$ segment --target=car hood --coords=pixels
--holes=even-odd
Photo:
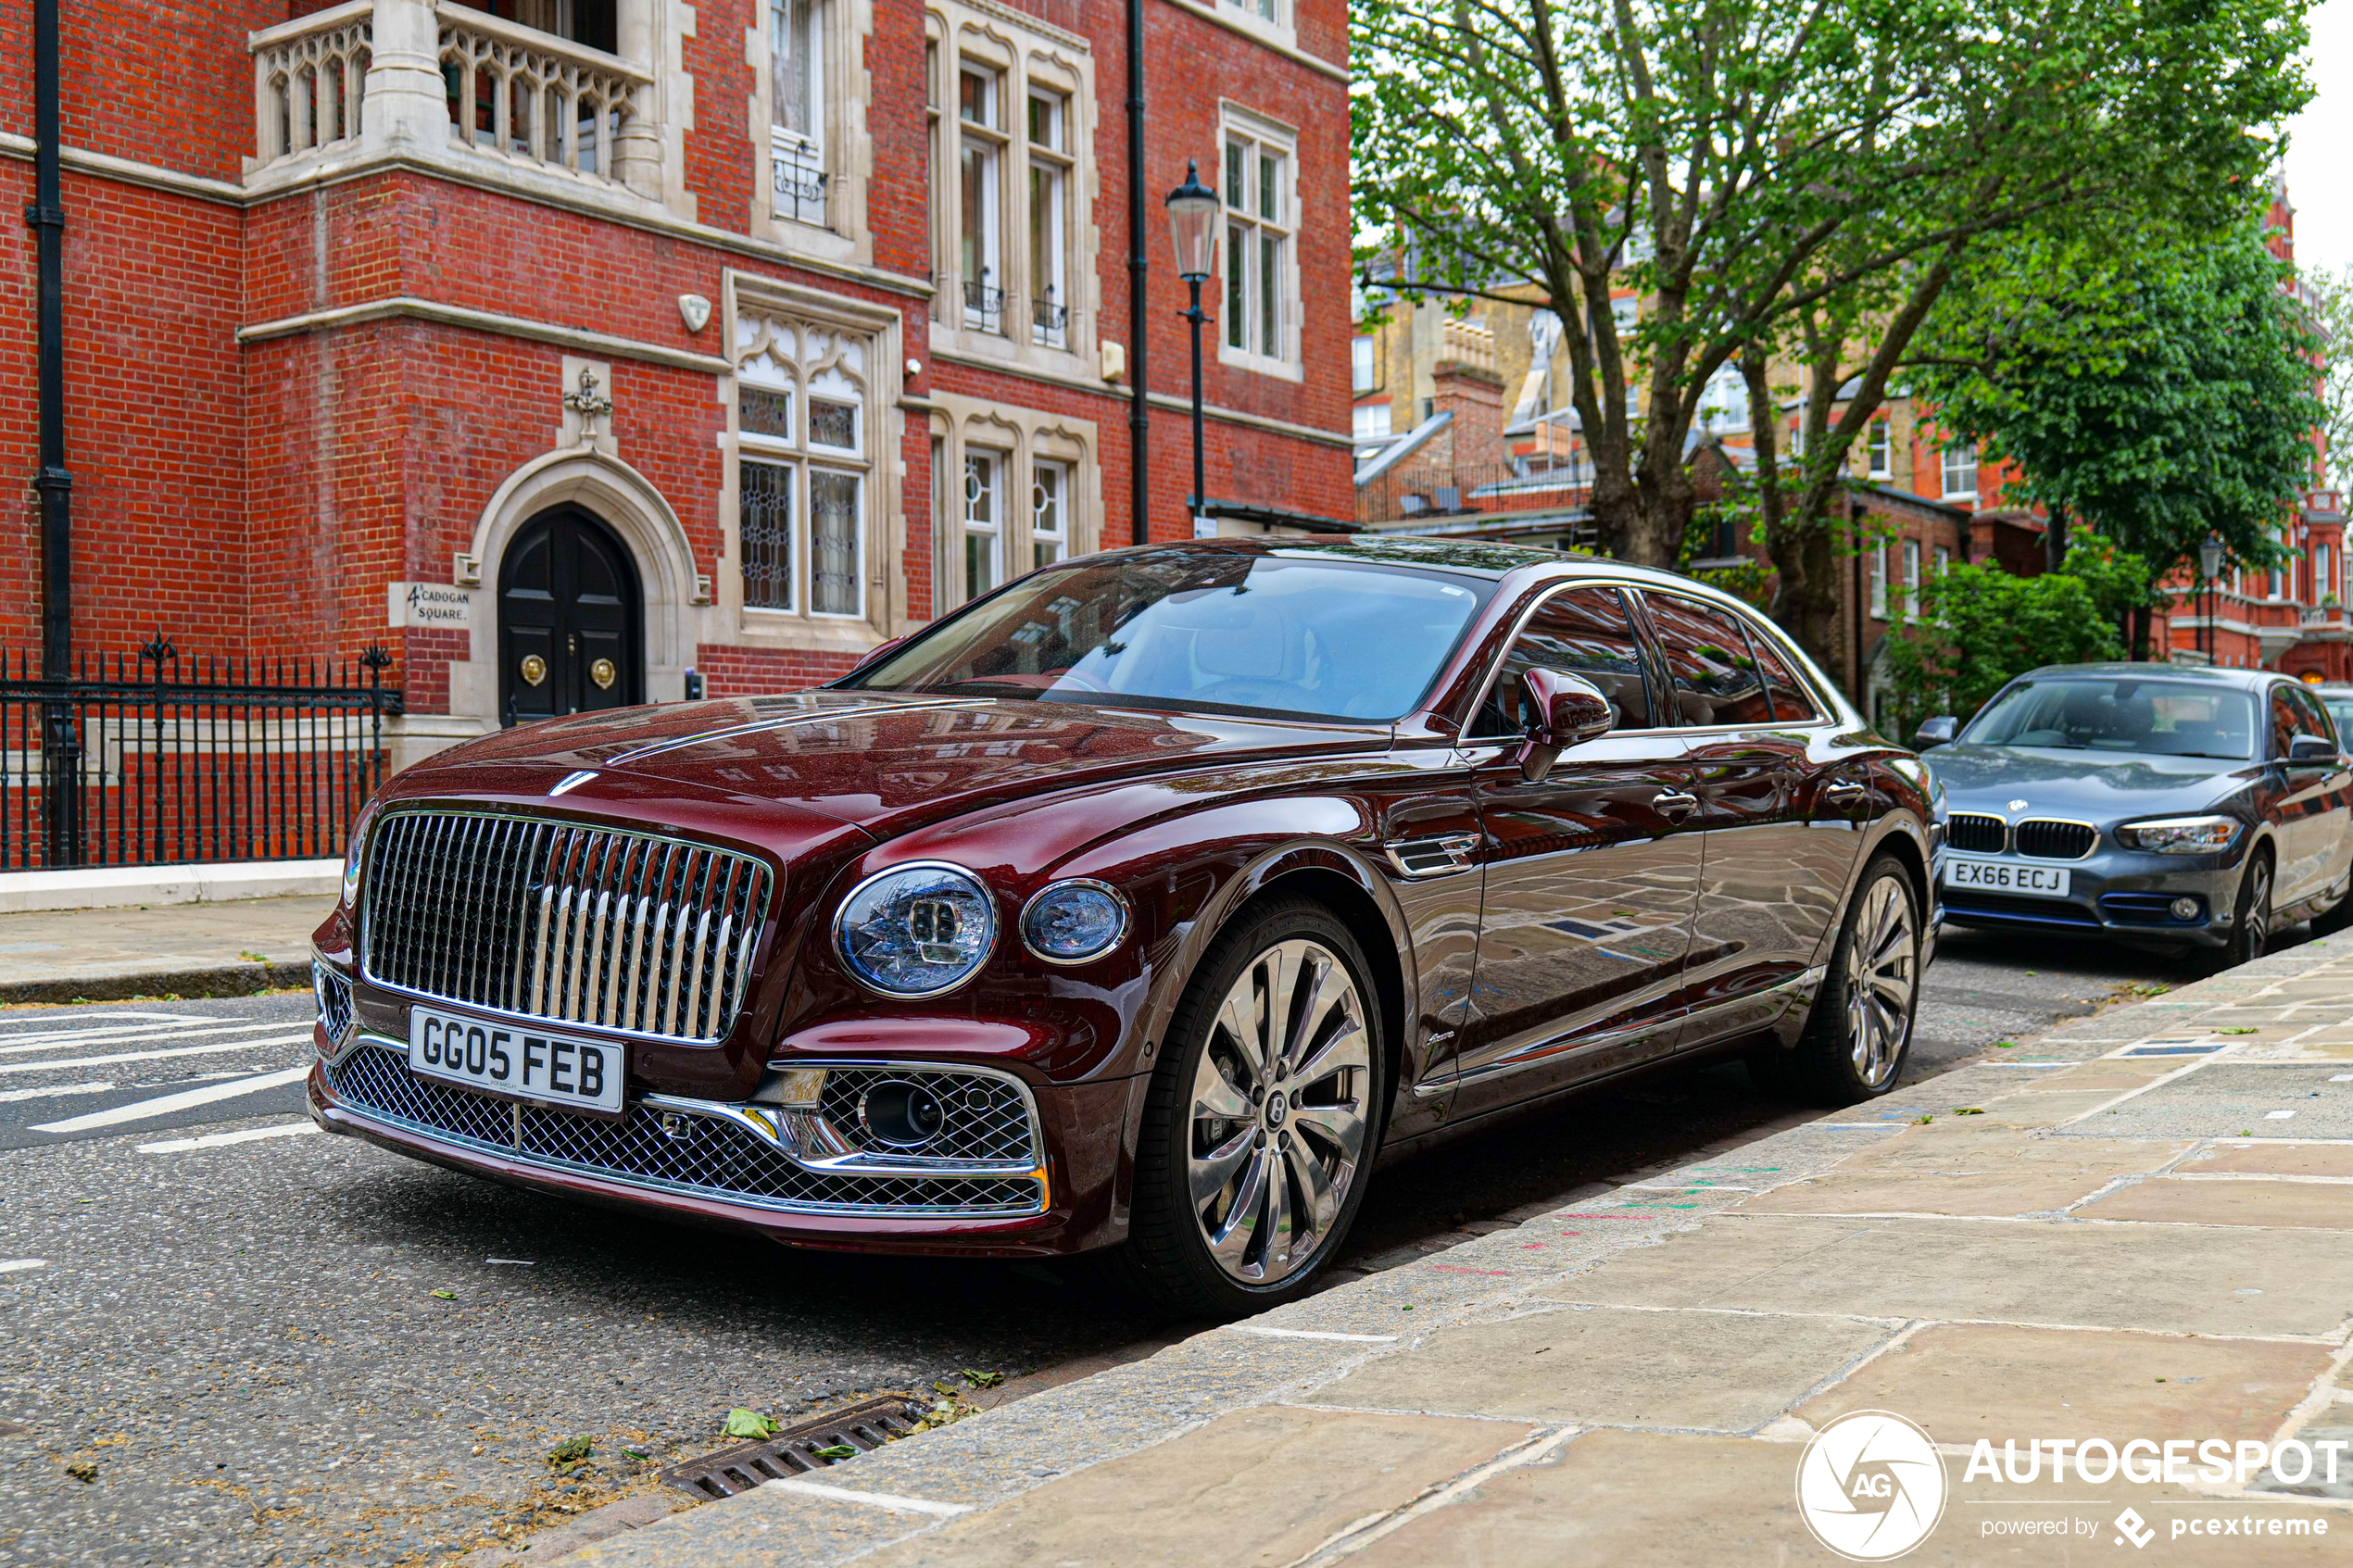
[[[1043,793],[1142,775],[1265,759],[1386,749],[1390,726],[1324,724],[1046,702],[827,691],[645,708],[555,721],[484,737],[422,765],[458,771],[510,766],[624,775],[801,806],[887,837],[954,814]]]
[[[2207,759],[1972,745],[1964,744],[1933,748],[1922,759],[1944,791],[1948,809],[1988,811],[1996,816],[2048,815],[2098,822],[2210,809],[2227,800],[2261,772],[2261,765]]]

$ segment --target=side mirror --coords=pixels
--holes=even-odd
[[[1940,715],[1925,720],[1918,728],[1913,738],[1913,749],[1925,750],[1935,746],[1952,744],[1957,732],[1957,720],[1952,715]]]
[[[2308,734],[2296,734],[2290,742],[2287,760],[2292,763],[2322,765],[2334,764],[2341,755],[2337,744],[2324,737]]]
[[[1597,686],[1582,676],[1539,667],[1527,671],[1522,678],[1524,711],[1529,716],[1527,743],[1521,754],[1523,778],[1537,783],[1548,775],[1560,751],[1607,733],[1616,723],[1616,709]]]

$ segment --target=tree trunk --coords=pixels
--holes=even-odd
[[[1768,526],[1767,551],[1776,571],[1776,590],[1769,614],[1819,664],[1846,671],[1846,686],[1859,690],[1858,672],[1847,668],[1855,662],[1850,649],[1831,646],[1837,635],[1840,580],[1835,537],[1830,525],[1797,527],[1785,523]]]
[[[2069,520],[2065,508],[2054,507],[2051,510],[2047,521],[2045,539],[2045,571],[2054,573],[2063,571],[2069,546]]]
[[[2134,607],[2131,613],[2132,631],[2129,647],[2130,658],[2136,661],[2147,661],[2150,657],[2151,629],[2151,608],[2145,605]]]

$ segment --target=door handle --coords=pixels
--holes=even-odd
[[[1680,820],[1697,810],[1701,803],[1696,796],[1679,790],[1667,790],[1655,796],[1652,803],[1655,809],[1659,814],[1671,820]]]
[[[1840,780],[1830,784],[1823,789],[1823,797],[1828,804],[1840,807],[1850,806],[1860,800],[1868,792],[1868,786],[1855,781]]]

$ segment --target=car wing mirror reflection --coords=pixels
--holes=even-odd
[[[1953,743],[1957,730],[1957,720],[1952,715],[1940,715],[1924,720],[1916,731],[1912,742],[1914,750],[1924,750]]]
[[[2324,737],[2307,734],[2296,734],[2290,741],[2287,761],[2299,764],[2334,765],[2339,760],[2340,752],[2336,744]]]
[[[1523,711],[1529,716],[1528,736],[1519,759],[1524,780],[1533,783],[1547,777],[1561,751],[1607,733],[1616,723],[1616,709],[1597,686],[1582,676],[1541,667],[1528,670],[1522,677]]]

